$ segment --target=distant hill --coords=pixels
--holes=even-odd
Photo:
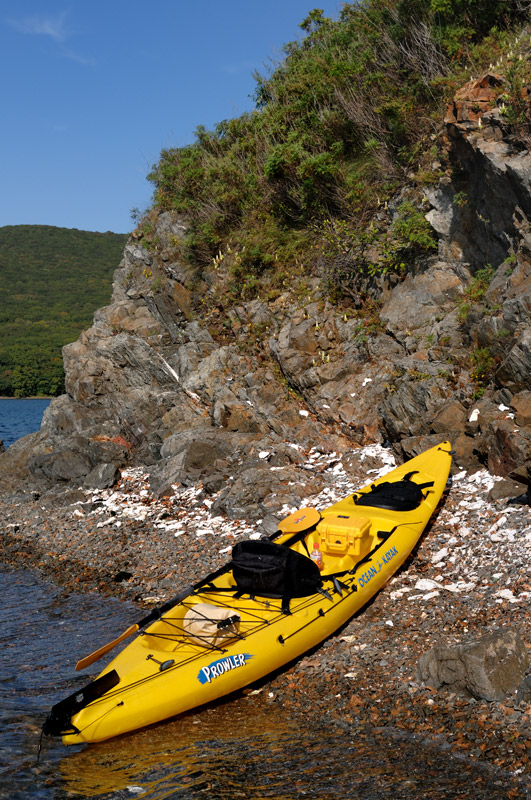
[[[76,339],[82,330],[90,327],[95,310],[109,303],[111,297],[112,275],[120,261],[127,234],[99,233],[41,225],[0,226],[0,395],[10,396],[57,395],[63,390],[64,377],[61,350],[62,346]]]

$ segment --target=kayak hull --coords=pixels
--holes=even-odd
[[[100,678],[115,670],[118,683],[72,716],[71,723],[61,734],[66,745],[105,740],[169,718],[219,699],[258,681],[313,648],[341,627],[375,595],[408,558],[437,507],[446,485],[451,463],[450,445],[445,442],[411,460],[374,483],[399,481],[413,472],[412,481],[420,485],[429,483],[421,503],[412,511],[398,511],[358,504],[361,491],[320,512],[317,523],[289,547],[306,556],[317,538],[325,547],[322,592],[290,599],[288,614],[281,598],[239,594],[230,569],[197,589],[139,634],[100,674]],[[197,603],[229,609],[239,620],[238,630],[217,641],[204,642],[187,633],[185,618]],[[278,542],[282,544],[293,538],[292,529],[281,524]]]

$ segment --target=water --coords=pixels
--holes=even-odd
[[[520,788],[515,795],[506,793],[517,785],[511,778],[412,740],[390,736],[356,736],[354,731],[339,731],[327,724],[309,726],[307,720],[288,713],[265,690],[258,696],[240,696],[162,724],[120,738],[88,746],[64,747],[58,739],[44,739],[40,762],[36,761],[40,727],[51,705],[85,684],[89,678],[74,671],[76,660],[117,635],[140,615],[130,604],[94,595],[70,594],[46,582],[31,570],[14,571],[0,568],[2,670],[0,674],[0,798],[12,800],[65,800],[69,798],[96,798],[100,800],[124,800],[128,798],[188,800],[198,797],[210,800],[292,800],[302,797],[314,800],[428,800],[432,798],[464,798],[498,800],[509,797],[526,797]]]
[[[24,398],[20,399],[8,398],[0,398],[0,438],[6,449],[21,437],[40,429],[43,414],[50,401],[46,398]]]

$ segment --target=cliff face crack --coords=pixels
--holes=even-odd
[[[164,358],[160,353],[155,353],[161,361],[165,370],[175,381],[179,386],[182,391],[191,399],[193,403],[202,407],[206,407],[199,396],[182,385],[178,374]]]

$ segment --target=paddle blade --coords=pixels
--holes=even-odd
[[[319,522],[321,517],[320,512],[313,508],[305,507],[294,512],[279,523],[277,528],[284,534],[289,534],[301,532],[308,530]]]
[[[140,629],[138,624],[133,624],[120,635],[119,637],[100,648],[79,661],[76,665],[75,670],[79,671],[92,664],[97,661],[109,652],[116,646]]]

